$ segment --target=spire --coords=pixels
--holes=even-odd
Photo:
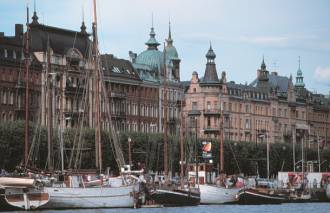
[[[153,19],[153,13],[152,16],[152,23],[151,30],[149,34],[150,36],[149,40],[145,43],[148,47],[148,49],[156,49],[157,51],[157,47],[160,45],[155,38],[156,35],[154,31],[154,27],[153,24],[154,26]]]
[[[32,19],[32,24],[39,24],[38,19],[38,17],[36,11],[36,0],[34,0],[34,11]]]
[[[82,6],[82,24],[80,28],[81,29],[81,33],[86,34],[87,34],[86,29],[85,23],[84,20],[84,6]]]
[[[266,65],[264,59],[264,54],[263,57],[261,67],[262,70],[266,70]]]
[[[219,83],[219,79],[217,73],[216,66],[214,62],[216,55],[213,50],[211,42],[210,41],[210,46],[208,51],[206,55],[207,61],[206,67],[203,80],[203,83]]]
[[[171,34],[171,23],[169,20],[169,28],[168,39],[166,39],[167,43],[167,46],[172,46],[173,42],[173,40]]]
[[[301,68],[301,58],[299,55],[298,60],[298,67],[296,79],[296,83],[295,86],[298,87],[304,87],[305,85],[303,81],[303,77],[304,79],[303,74]]]
[[[215,57],[216,59],[216,54],[214,52],[212,48],[212,44],[210,40],[210,46],[208,51],[206,55],[206,56],[208,63],[211,62],[211,63],[214,62]]]

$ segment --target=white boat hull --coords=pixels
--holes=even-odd
[[[220,204],[231,203],[236,201],[236,195],[239,191],[241,189],[237,188],[228,188],[220,187],[213,185],[203,185],[205,184],[201,185],[200,186],[201,199],[200,203],[203,204]]]
[[[326,190],[326,195],[329,200],[330,200],[330,184],[328,184]]]
[[[134,207],[135,201],[134,196],[135,192],[138,192],[138,185],[129,185],[131,186],[111,187],[101,187],[79,188],[65,188],[45,187],[45,190],[49,193],[50,199],[48,203],[43,208],[55,209],[68,208],[114,208],[119,207],[123,208],[127,207]]]

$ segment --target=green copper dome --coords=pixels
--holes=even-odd
[[[149,66],[152,70],[160,70],[162,66],[163,62],[163,53],[160,51],[159,51],[157,47],[160,45],[155,38],[156,33],[155,35],[154,29],[155,28],[151,27],[150,37],[148,41],[145,43],[148,47],[147,50],[144,51],[137,56],[135,63]]]
[[[144,51],[137,56],[135,63],[139,64],[148,65],[153,70],[160,70],[162,66],[163,62],[163,53],[160,51],[156,49],[148,49]]]
[[[297,70],[297,76],[302,76],[302,72],[300,68]]]

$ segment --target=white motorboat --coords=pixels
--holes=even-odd
[[[214,185],[202,184],[198,187],[200,187],[201,199],[200,203],[203,204],[223,204],[236,202],[236,194],[239,192],[240,188],[228,188]]]

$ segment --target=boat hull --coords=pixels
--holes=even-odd
[[[151,199],[155,201],[157,204],[165,206],[190,206],[199,205],[200,203],[200,195],[199,193],[191,192],[184,190],[166,190],[158,189],[150,193],[150,195]]]
[[[236,196],[240,189],[238,188],[227,188],[210,185],[200,185],[201,200],[200,203],[203,204],[220,204],[233,203],[237,201],[236,198]]]
[[[0,197],[1,209],[9,210],[22,209],[27,210],[38,209],[40,208],[49,202],[49,196],[47,192],[44,192],[36,189],[24,188],[7,188],[3,190],[3,192]]]
[[[287,200],[285,197],[277,195],[272,195],[265,193],[263,193],[257,190],[251,189],[242,189],[237,195],[239,204],[251,205],[266,204],[280,204],[286,201]]]
[[[138,185],[128,185],[130,186],[112,187],[101,187],[79,188],[64,188],[46,187],[45,190],[49,193],[50,197],[50,201],[42,208],[53,209],[59,209],[82,208],[129,208],[134,207],[135,203],[135,195],[138,190]]]
[[[328,184],[326,190],[326,196],[329,201],[330,199],[330,184]]]

